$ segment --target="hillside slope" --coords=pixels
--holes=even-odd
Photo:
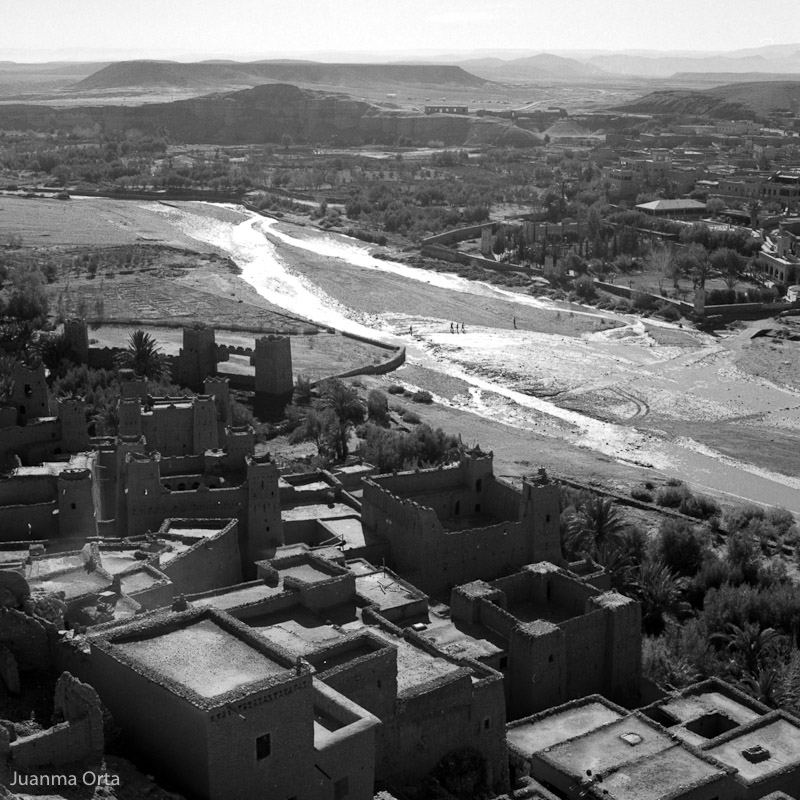
[[[800,81],[763,81],[728,84],[701,91],[679,90],[666,90],[654,92],[614,109],[631,113],[738,119],[750,119],[766,116],[781,110],[790,110],[796,113],[800,110]]]
[[[286,133],[296,141],[357,145],[372,142],[389,145],[404,137],[419,145],[434,141],[449,146],[484,143],[499,143],[518,146],[533,146],[541,141],[535,134],[517,127],[510,120],[452,115],[391,111],[343,94],[316,91],[285,84],[266,84],[250,89],[167,103],[138,106],[101,106],[59,109],[32,105],[0,105],[0,130],[85,130],[100,126],[104,130],[137,131],[151,136],[166,128],[173,142],[224,144],[279,142]]]

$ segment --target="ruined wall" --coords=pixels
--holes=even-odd
[[[31,616],[15,609],[3,608],[0,611],[0,643],[7,647],[15,658],[20,671],[37,670],[47,669],[50,664],[50,649],[47,631],[43,623]]]
[[[50,728],[16,740],[10,744],[10,756],[15,767],[23,770],[47,765],[59,766],[83,760],[95,752],[92,734],[92,724],[88,718],[69,723],[59,723]]]

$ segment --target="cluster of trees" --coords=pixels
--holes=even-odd
[[[611,499],[566,488],[562,489],[562,542],[567,557],[591,556],[606,567],[617,590],[641,601],[643,617],[645,674],[662,686],[680,688],[707,677],[718,676],[734,683],[768,705],[800,712],[800,641],[797,621],[800,617],[800,596],[788,575],[785,561],[776,554],[800,544],[800,535],[792,514],[784,509],[746,506],[715,513],[707,524],[694,524],[679,518],[663,520],[654,538],[649,538],[636,526],[628,523]]]
[[[351,438],[357,437],[359,455],[383,471],[388,471],[448,463],[457,458],[463,446],[458,438],[419,422],[417,415],[405,414],[403,420],[416,426],[411,430],[390,429],[391,417],[387,395],[378,390],[372,390],[364,402],[355,388],[334,377],[319,383],[315,396],[307,379],[299,378],[297,384],[293,401],[285,411],[292,429],[290,442],[312,441],[317,447],[320,456],[325,462],[342,461],[348,456]],[[417,402],[428,402],[428,393],[420,393]]]

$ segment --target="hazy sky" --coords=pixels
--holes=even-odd
[[[0,0],[0,59],[27,61],[69,57],[117,58],[148,57],[185,59],[200,57],[262,58],[319,52],[460,52],[480,49],[539,50],[599,49],[723,50],[800,41],[800,0],[665,0],[411,0]]]

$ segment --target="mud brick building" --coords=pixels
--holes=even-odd
[[[387,542],[390,555],[389,565],[429,595],[446,596],[453,587],[477,579],[490,579],[527,564],[548,560],[558,564],[562,561],[560,541],[558,486],[542,472],[537,478],[524,481],[521,493],[495,478],[492,470],[493,454],[476,451],[465,452],[457,466],[373,476],[364,480],[362,519],[365,531]]]
[[[375,729],[379,720],[313,677],[311,668],[230,617],[209,609],[136,622],[91,639],[91,659],[86,662],[91,681],[116,720],[133,738],[142,755],[196,797],[218,800],[247,800],[255,796],[304,800],[321,800],[333,797],[371,798],[373,793]]]

